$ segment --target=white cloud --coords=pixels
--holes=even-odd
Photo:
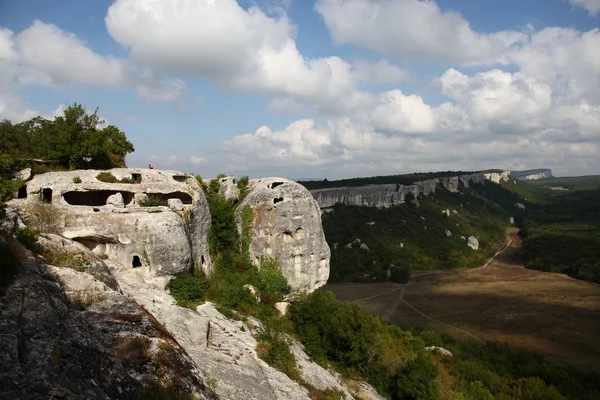
[[[132,58],[147,65],[170,72],[207,79],[220,83],[223,87],[236,91],[269,93],[283,98],[287,97],[315,101],[329,101],[349,95],[359,84],[368,83],[396,82],[406,79],[408,73],[383,60],[373,66],[361,61],[354,69],[352,64],[338,57],[330,57],[307,59],[298,50],[294,39],[296,29],[282,8],[271,17],[255,6],[245,10],[234,0],[207,1],[172,0],[168,2],[160,2],[149,0],[117,0],[108,10],[106,24],[111,37],[128,49]],[[276,110],[280,110],[282,105],[276,102],[271,105]]]
[[[580,7],[586,9],[589,13],[591,15],[596,15],[600,10],[600,0],[569,0],[572,5]]]
[[[317,0],[315,7],[316,11],[321,14],[334,42],[338,44],[352,44],[394,56],[408,56],[428,60],[447,62],[470,63],[492,61],[502,54],[513,45],[525,39],[525,34],[513,31],[502,31],[490,34],[479,33],[473,30],[468,23],[459,13],[451,11],[443,12],[433,0]]]
[[[204,158],[196,156],[192,156],[191,158],[190,156],[190,163],[191,163],[195,165],[203,165],[207,163],[208,161]]]
[[[106,57],[96,53],[75,35],[64,31],[56,26],[36,20],[32,25],[15,36],[11,32],[8,38],[4,29],[3,38],[0,42],[9,43],[10,56],[8,60],[12,62],[15,68],[15,74],[21,84],[34,84],[46,86],[74,85],[95,86],[113,88],[130,88],[141,98],[153,101],[172,101],[182,98],[185,93],[186,85],[179,79],[163,80],[150,70],[136,68],[128,61],[110,56]],[[0,46],[0,52],[6,53],[7,45]]]

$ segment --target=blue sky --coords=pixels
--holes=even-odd
[[[600,0],[439,0],[308,0],[175,0],[160,2],[149,0],[98,0],[92,1],[0,0],[0,117],[17,122],[39,114],[52,118],[64,104],[81,103],[124,131],[137,150],[128,157],[128,165],[182,170],[210,177],[222,172],[238,175],[335,178],[420,171],[550,167],[559,175],[599,174],[600,106],[600,36],[598,32]]]

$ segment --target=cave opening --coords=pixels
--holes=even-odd
[[[142,264],[140,259],[139,256],[135,255],[134,254],[132,261],[132,266],[133,268],[137,268],[142,267]]]
[[[52,203],[52,197],[53,193],[52,189],[48,188],[43,188],[42,191],[42,201],[46,203]]]
[[[17,198],[22,199],[28,198],[27,197],[27,187],[25,186],[20,187],[17,194]]]
[[[281,185],[285,183],[283,182],[273,182],[271,186],[271,189],[275,189],[276,187]]]
[[[148,193],[148,196],[157,201],[162,202],[166,204],[169,199],[177,199],[181,200],[184,205],[191,205],[193,202],[193,198],[188,193],[182,192],[176,191],[178,192],[164,193]]]
[[[279,198],[274,198],[273,201],[274,204],[278,203],[283,201],[283,197],[277,197]]]
[[[206,260],[204,256],[205,255],[201,255],[201,265],[202,267],[206,267]]]
[[[71,205],[94,206],[102,206],[106,205],[108,197],[121,192],[125,205],[128,205],[133,199],[134,194],[130,192],[109,190],[97,190],[95,191],[73,191],[64,193],[63,197],[67,203]]]

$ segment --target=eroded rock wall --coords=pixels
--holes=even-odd
[[[283,178],[267,178],[250,181],[249,192],[237,209],[236,222],[241,233],[242,229],[241,211],[247,206],[253,209],[252,238],[249,250],[253,262],[258,265],[261,257],[272,257],[278,259],[283,274],[294,291],[311,292],[324,285],[329,276],[330,250],[325,238],[321,222],[319,206],[306,188],[301,185]]]
[[[209,275],[211,271],[208,243],[208,236],[210,228],[210,212],[204,194],[195,178],[177,171],[136,169],[114,169],[109,171],[86,170],[55,172],[37,175],[27,183],[27,197],[11,201],[10,205],[25,211],[31,216],[42,210],[41,199],[49,204],[54,216],[53,229],[65,237],[78,241],[96,253],[128,268],[137,268],[148,280],[163,288],[172,277],[189,269],[196,263]],[[97,180],[100,173],[111,175],[117,182],[110,183]]]

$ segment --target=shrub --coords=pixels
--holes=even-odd
[[[26,227],[24,228],[19,228],[15,235],[18,240],[28,249],[35,252],[39,249],[38,248],[37,243],[38,233],[32,229]]]
[[[298,381],[301,379],[297,368],[295,358],[291,351],[288,343],[285,337],[267,324],[258,329],[258,341],[257,352],[259,357],[270,365],[286,374],[293,380]]]
[[[399,283],[405,283],[409,282],[410,278],[410,271],[408,268],[399,266],[394,266],[390,268],[390,272],[391,274],[390,279],[392,282]]]
[[[73,179],[73,183],[77,184],[82,183],[82,181],[80,177],[79,176],[75,176]]]
[[[279,267],[279,263],[277,259],[269,258],[261,258],[260,267],[258,274],[258,289],[265,292],[274,294],[276,301],[282,301],[286,295],[290,293],[291,289],[286,279],[283,275]]]
[[[197,272],[185,274],[174,279],[170,284],[170,294],[177,300],[177,304],[185,307],[194,308],[204,300],[209,287],[209,283],[203,272],[199,271]]]
[[[239,194],[238,199],[240,203],[243,201],[246,196],[248,192],[249,178],[247,175],[243,175],[237,182],[237,186],[239,190]]]
[[[28,210],[29,216],[25,222],[30,228],[40,233],[52,233],[56,234],[60,232],[62,213],[53,205],[42,201],[38,201]]]
[[[140,201],[139,204],[140,207],[149,207],[164,206],[168,206],[168,203],[167,199],[151,194],[149,194],[146,199]]]
[[[100,172],[96,177],[96,179],[102,182],[111,183],[118,183],[118,181],[116,177],[109,172]]]

